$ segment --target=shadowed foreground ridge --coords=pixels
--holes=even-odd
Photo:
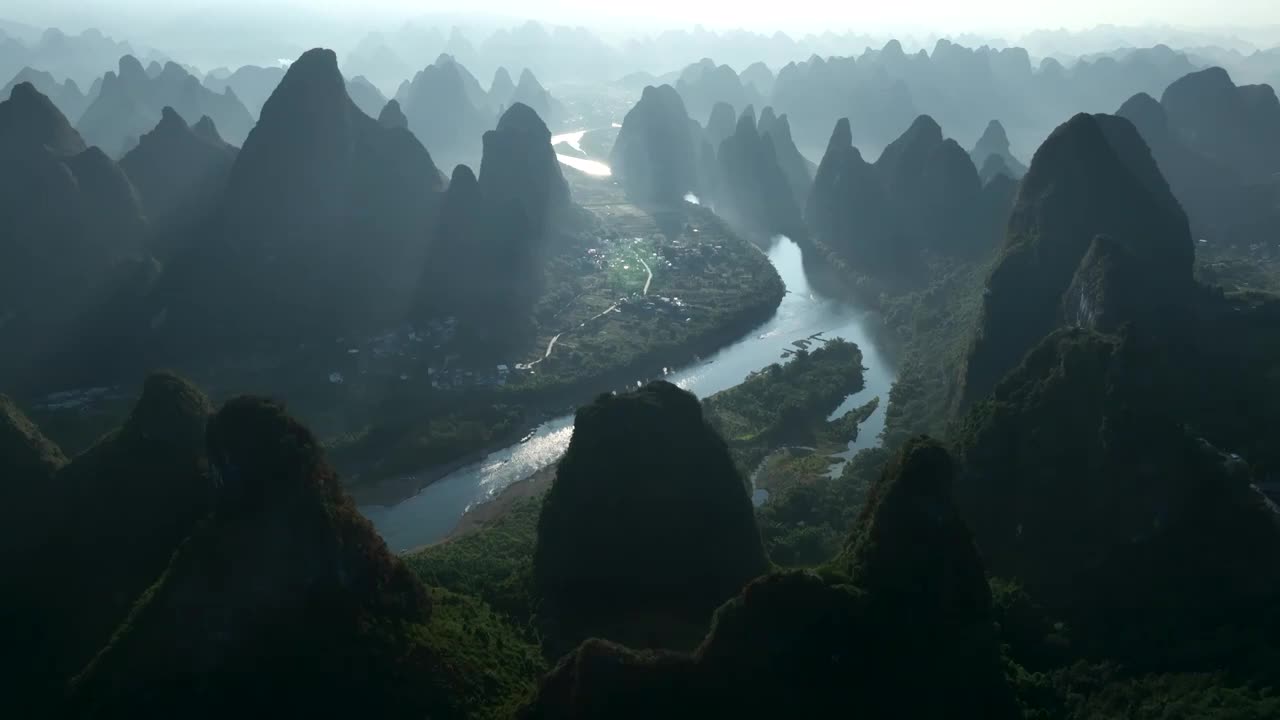
[[[1219,629],[1253,621],[1247,616],[1266,613],[1280,595],[1280,571],[1272,560],[1280,550],[1280,524],[1263,496],[1252,487],[1249,468],[1175,420],[1183,410],[1164,393],[1175,373],[1162,349],[1128,327],[1117,337],[1073,327],[1050,334],[999,384],[992,396],[973,408],[960,427],[959,452],[963,460],[957,498],[994,575],[1017,578],[1040,603],[1067,617],[1082,643],[1113,658],[1148,656],[1212,663],[1217,642],[1228,648],[1240,640]]]
[[[714,609],[767,567],[747,490],[722,439],[705,420],[697,398],[667,382],[655,382],[634,393],[601,396],[576,414],[574,435],[543,505],[534,560],[534,579],[550,634],[566,649],[597,633],[641,646],[690,648],[704,632]]]
[[[15,697],[18,706],[30,701],[32,708],[60,697],[61,686],[101,648],[137,598],[165,568],[174,550],[209,510],[209,493],[204,456],[204,425],[211,409],[202,392],[180,378],[163,372],[148,376],[139,399],[125,422],[36,487],[27,487],[25,497],[8,498],[21,513],[7,526],[21,528],[27,551],[10,559],[5,594],[22,621],[7,629],[6,658],[17,658],[30,674],[17,684],[28,697]]]
[[[210,420],[206,437],[218,491],[215,513],[181,546],[159,581],[142,596],[111,642],[74,682],[74,710],[92,717],[158,717],[181,713],[213,718],[268,698],[297,710],[325,714],[338,711],[370,713],[379,717],[463,717],[463,706],[477,697],[464,680],[465,667],[445,666],[429,639],[432,602],[425,588],[387,548],[342,489],[313,435],[275,404],[256,398],[241,398],[230,402]]]
[[[538,697],[526,710],[526,718],[757,717],[824,717],[837,708],[856,708],[860,717],[1012,718],[1020,716],[1004,677],[990,613],[990,598],[979,557],[950,497],[952,463],[945,449],[926,437],[910,441],[885,471],[850,541],[847,559],[836,563],[853,574],[792,572],[771,574],[755,581],[717,611],[711,631],[694,654],[637,652],[599,640],[588,641],[559,664],[544,682]],[[929,692],[920,692],[918,681],[930,677]]]

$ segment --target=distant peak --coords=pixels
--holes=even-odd
[[[1140,93],[1128,99],[1120,108],[1117,114],[1133,123],[1148,142],[1162,138],[1168,132],[1168,122],[1167,115],[1163,106],[1151,96],[1145,93]]]
[[[662,104],[678,104],[683,108],[683,101],[675,88],[668,84],[664,84],[659,86],[647,86],[642,93],[641,101],[644,102]]]
[[[161,71],[162,75],[181,77],[184,77],[190,74],[182,66],[174,62],[170,61],[165,63]],[[157,63],[153,63],[153,65],[157,65]]]
[[[330,92],[345,92],[345,82],[339,70],[336,53],[332,50],[317,48],[306,51],[290,65],[275,94],[282,93],[296,92],[304,88],[315,90],[324,89]]]
[[[1217,101],[1216,99],[1234,91],[1236,86],[1226,70],[1217,66],[1190,73],[1172,82],[1165,90],[1162,96],[1162,103],[1169,108],[1171,102],[1177,104],[1191,104]]]
[[[999,120],[993,119],[988,124],[983,134],[982,140],[979,142],[992,144],[1007,148],[1009,144],[1008,138],[1005,129]]]
[[[453,170],[450,181],[450,190],[460,191],[469,186],[477,185],[478,181],[474,172],[467,164],[458,164]]]
[[[162,117],[159,126],[163,126],[167,124],[180,124],[185,128],[187,125],[180,115],[170,106],[163,106],[161,113]]]
[[[550,135],[549,130],[543,121],[533,109],[523,103],[516,102],[509,107],[499,120],[497,127],[498,132],[506,132],[510,131],[536,133]]]
[[[852,136],[850,122],[848,118],[840,118],[836,124],[829,142],[827,151],[829,152],[835,149],[842,149],[852,147]]]
[[[758,124],[762,129],[771,128],[776,123],[777,119],[774,109],[770,106],[766,106],[761,112]]]
[[[40,92],[29,82],[23,82],[14,86],[7,101],[0,102],[0,144],[14,144],[32,146],[44,146],[56,154],[66,156],[78,154],[86,148],[84,142],[65,117],[49,98]]]
[[[909,129],[908,134],[918,138],[927,138],[938,142],[942,142],[942,129],[932,117],[926,114],[922,114],[915,119]]]
[[[735,134],[755,134],[757,131],[757,123],[755,111],[753,105],[748,104],[743,111],[739,118],[735,132]]]
[[[198,448],[202,445],[205,423],[213,408],[204,394],[188,381],[174,374],[161,372],[150,375],[145,381],[142,393],[126,422],[126,428],[149,439],[176,445]]]
[[[14,86],[11,90],[10,97],[10,101],[23,103],[38,102],[47,102],[48,98],[38,91],[32,83],[28,81],[23,81]]]
[[[508,92],[515,86],[508,70],[504,67],[499,67],[495,72],[494,77],[490,86],[490,92],[498,91],[501,92]]]
[[[338,65],[336,53],[332,50],[323,48],[314,48],[305,52],[295,61],[290,65],[286,75],[304,72],[337,71]]]
[[[146,72],[140,61],[132,55],[125,55],[120,58],[118,65],[120,78],[142,77],[146,77]]]
[[[192,131],[199,137],[207,141],[219,144],[225,144],[224,140],[222,139],[214,121],[209,116],[205,115],[192,127]]]
[[[383,108],[377,120],[382,126],[390,128],[408,128],[408,123],[407,118],[403,112],[398,100],[391,99]]]

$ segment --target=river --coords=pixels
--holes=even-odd
[[[766,253],[788,289],[774,317],[747,336],[694,365],[672,372],[666,379],[703,397],[739,384],[749,374],[781,360],[782,351],[791,347],[791,342],[821,332],[824,338],[842,337],[860,346],[866,371],[864,390],[847,398],[832,417],[836,417],[878,396],[881,400],[877,411],[863,424],[851,451],[876,445],[883,427],[889,389],[896,375],[877,345],[871,329],[872,317],[864,310],[814,291],[804,271],[800,248],[788,238],[778,237]],[[359,509],[371,520],[393,550],[400,552],[434,542],[446,536],[469,507],[492,497],[509,485],[555,462],[567,448],[572,433],[573,415],[565,415],[542,424],[527,441],[503,448],[432,483],[415,496],[390,506],[366,505]]]

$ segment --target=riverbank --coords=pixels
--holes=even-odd
[[[439,468],[456,469],[526,435],[549,417],[571,412],[600,393],[631,388],[648,379],[666,377],[739,340],[774,317],[786,287],[764,252],[730,231],[716,215],[693,204],[651,212],[625,202],[612,182],[594,181],[611,201],[590,208],[599,236],[585,238],[549,263],[551,281],[535,312],[540,327],[499,384],[423,394],[412,402],[397,398],[402,407],[394,421],[381,421],[333,447],[336,463],[353,488],[384,484],[388,487],[361,490],[371,504],[393,504],[443,476]],[[466,434],[445,435],[458,454],[442,458],[436,436],[459,425],[470,428]],[[514,409],[516,416],[491,411],[498,407]],[[501,425],[491,433],[486,423]]]
[[[781,237],[764,254],[751,250],[771,264],[784,283],[787,291],[767,322],[714,353],[702,355],[700,361],[678,369],[669,366],[665,379],[704,398],[741,384],[748,376],[784,359],[783,351],[795,351],[794,341],[820,334],[825,338],[843,337],[857,345],[862,354],[864,388],[845,400],[836,411],[839,416],[879,396],[879,408],[862,424],[855,448],[874,445],[883,427],[885,401],[896,375],[870,328],[879,321],[864,308],[824,295],[809,285],[798,245]],[[432,483],[421,492],[398,503],[386,505],[361,505],[361,511],[372,521],[394,551],[426,546],[450,535],[466,511],[500,495],[508,487],[553,464],[565,452],[572,434],[574,416],[566,414],[544,422],[527,442],[509,445]]]
[[[839,412],[849,398],[865,388],[863,354],[857,346],[836,337],[824,342],[811,339],[812,352],[798,347],[787,362],[770,365],[738,385],[701,399],[707,421],[724,437],[745,480],[757,466],[787,443],[812,442],[833,454],[843,449],[857,436],[858,424],[870,416],[866,406]],[[467,506],[453,527],[437,541],[407,549],[406,554],[424,563],[442,545],[505,523],[508,515],[519,507],[525,513],[528,503],[537,503],[554,481],[557,466],[553,461],[535,472],[510,483],[487,500]],[[522,531],[516,539],[487,538],[483,544],[504,547],[497,553],[505,558],[532,551],[529,534]],[[446,557],[453,553],[452,549],[437,551]],[[536,524],[536,508],[530,511]],[[828,465],[839,460],[828,458]],[[809,338],[797,338],[796,344]]]
[[[979,261],[927,258],[921,264],[922,277],[888,282],[857,272],[836,253],[812,238],[806,245],[805,270],[828,292],[839,293],[875,309],[883,320],[876,333],[881,347],[893,357],[899,376],[886,400],[885,443],[892,448],[916,434],[944,435],[948,426],[955,383],[981,310],[982,293],[993,256]]]

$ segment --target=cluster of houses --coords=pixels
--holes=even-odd
[[[347,362],[328,374],[330,384],[345,384],[353,379],[351,375],[393,377],[405,382],[421,380],[422,369],[425,365],[426,380],[434,390],[459,390],[475,387],[503,387],[519,372],[507,364],[497,364],[491,368],[463,367],[457,364],[459,357],[450,347],[457,334],[457,318],[451,317],[433,320],[419,327],[404,326],[347,348]],[[334,341],[341,346],[350,344],[347,338],[338,338]]]

